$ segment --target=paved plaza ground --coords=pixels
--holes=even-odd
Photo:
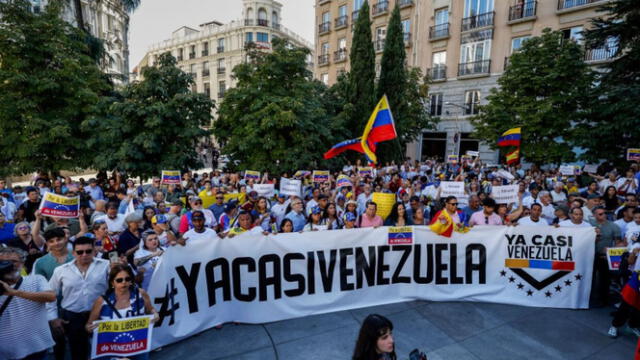
[[[226,324],[221,330],[212,329],[178,343],[164,347],[161,351],[152,353],[151,360],[244,359],[269,360],[273,359],[290,360],[301,359],[316,360],[350,359],[361,322],[368,314],[375,313],[387,316],[394,324],[394,334],[399,360],[406,360],[411,349],[418,348],[427,353],[429,360],[561,359],[618,360],[632,359],[637,339],[628,332],[622,332],[620,338],[612,339],[605,335],[611,320],[610,314],[613,308],[603,308],[587,310],[564,310],[481,303],[413,301],[313,316],[259,325]]]

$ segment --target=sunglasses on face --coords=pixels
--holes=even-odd
[[[77,255],[81,255],[88,254],[86,255],[92,254],[93,250],[94,249],[91,249],[87,250],[75,250],[75,252]]]
[[[458,203],[448,203],[448,205],[457,206],[458,206]]]
[[[26,230],[30,228],[27,226],[21,226],[16,228],[18,230]]]
[[[116,278],[113,280],[117,283],[130,282],[132,281],[132,278],[130,277],[126,277],[122,278]]]

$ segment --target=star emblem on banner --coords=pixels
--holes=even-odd
[[[565,280],[565,286],[571,286],[572,282],[571,280]]]
[[[533,291],[529,289],[526,293],[527,293],[527,296],[532,296],[533,295]]]
[[[508,279],[510,283],[511,283],[515,282],[515,278],[512,276],[511,275]]]
[[[521,290],[525,287],[524,286],[522,283],[518,283],[517,286],[518,289]]]
[[[580,274],[578,274],[574,276],[576,278],[574,279],[578,281],[582,279],[582,275]]]
[[[545,294],[546,297],[549,298],[553,295],[552,294],[550,291],[546,291]]]
[[[500,271],[500,275],[501,277],[505,277],[506,276],[506,272],[507,271],[504,270]]]
[[[557,292],[561,292],[562,288],[559,284],[558,286],[555,287],[555,291]]]

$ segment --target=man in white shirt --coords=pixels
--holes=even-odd
[[[627,225],[625,235],[625,239],[629,245],[635,242],[640,242],[640,208],[636,208],[633,213],[633,221]]]
[[[55,302],[55,294],[51,289],[45,278],[41,275],[20,276],[20,271],[24,266],[27,255],[23,250],[15,248],[0,248],[0,265],[3,269],[11,272],[0,279],[0,289],[4,290],[0,298],[0,359],[45,359],[47,355],[47,349],[55,344],[52,338],[47,319],[47,302]]]
[[[529,189],[530,195],[526,197],[522,200],[523,202],[523,206],[528,208],[531,209],[531,205],[535,203],[540,203],[539,194],[540,190],[537,184],[533,183],[529,185]]]
[[[118,204],[111,202],[106,205],[106,215],[97,218],[93,221],[103,220],[106,224],[110,234],[118,234],[125,230],[125,214],[118,214]]]
[[[90,337],[85,328],[93,304],[96,299],[106,292],[108,287],[107,280],[110,267],[107,260],[94,258],[95,254],[93,239],[86,237],[79,237],[73,245],[73,253],[75,260],[60,266],[55,269],[49,283],[54,292],[61,295],[60,305],[61,309],[59,315],[55,303],[49,307],[49,318],[54,331],[63,331],[68,340],[72,360],[86,360],[89,355],[89,341]]]
[[[286,199],[286,195],[282,194],[278,194],[277,199],[277,203],[272,206],[270,210],[272,216],[275,220],[277,227],[278,231],[281,231],[280,226],[285,217],[287,208],[291,200]]]
[[[635,178],[633,170],[629,169],[626,173],[626,177],[622,177],[616,181],[616,188],[619,193],[628,194],[626,193],[636,194],[638,187],[638,180]]]
[[[547,191],[541,191],[539,195],[540,199],[540,203],[542,208],[542,212],[541,217],[544,220],[550,225],[553,221],[555,217],[555,209],[552,203],[552,199],[550,193]]]
[[[366,205],[372,198],[372,191],[371,186],[370,184],[366,184],[362,187],[364,192],[358,195],[357,200],[358,205],[357,210],[358,208],[358,214],[363,214],[366,209],[367,205]]]
[[[184,233],[182,245],[187,242],[194,242],[202,240],[211,240],[219,238],[216,232],[210,228],[205,226],[205,222],[206,220],[204,212],[201,210],[194,210],[191,216],[191,220],[193,228]]]
[[[567,201],[567,197],[565,192],[564,191],[564,185],[563,183],[558,181],[554,184],[554,188],[551,192],[550,194],[554,203],[562,202],[566,202]]]
[[[608,177],[599,182],[599,187],[600,191],[599,192],[603,194],[606,192],[606,188],[610,186],[613,186],[617,188],[616,186],[617,184],[617,173],[615,170],[611,170],[606,176]]]
[[[541,217],[543,211],[542,204],[536,203],[531,206],[530,215],[529,217],[524,217],[518,220],[517,224],[524,226],[547,226],[549,225],[547,221]]]
[[[583,213],[582,209],[578,207],[575,207],[570,210],[570,216],[569,220],[562,221],[557,225],[560,227],[592,227],[588,222],[583,221]]]
[[[621,212],[622,217],[614,222],[620,229],[623,236],[626,234],[627,227],[632,223],[633,223],[633,213],[635,209],[635,207],[629,206],[624,206]]]

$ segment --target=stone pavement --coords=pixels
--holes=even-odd
[[[274,359],[288,360],[303,359],[309,360],[350,359],[361,322],[368,314],[377,313],[388,317],[394,324],[394,336],[399,360],[406,360],[411,349],[418,348],[427,353],[428,360],[507,359],[558,359],[621,360],[632,359],[637,339],[629,333],[622,333],[618,339],[610,339],[606,334],[611,320],[610,313],[614,308],[606,308],[586,310],[566,310],[525,307],[482,303],[413,301],[313,316],[259,325],[241,325],[227,324],[220,330],[212,329],[151,354],[150,360],[243,359],[269,360]]]

